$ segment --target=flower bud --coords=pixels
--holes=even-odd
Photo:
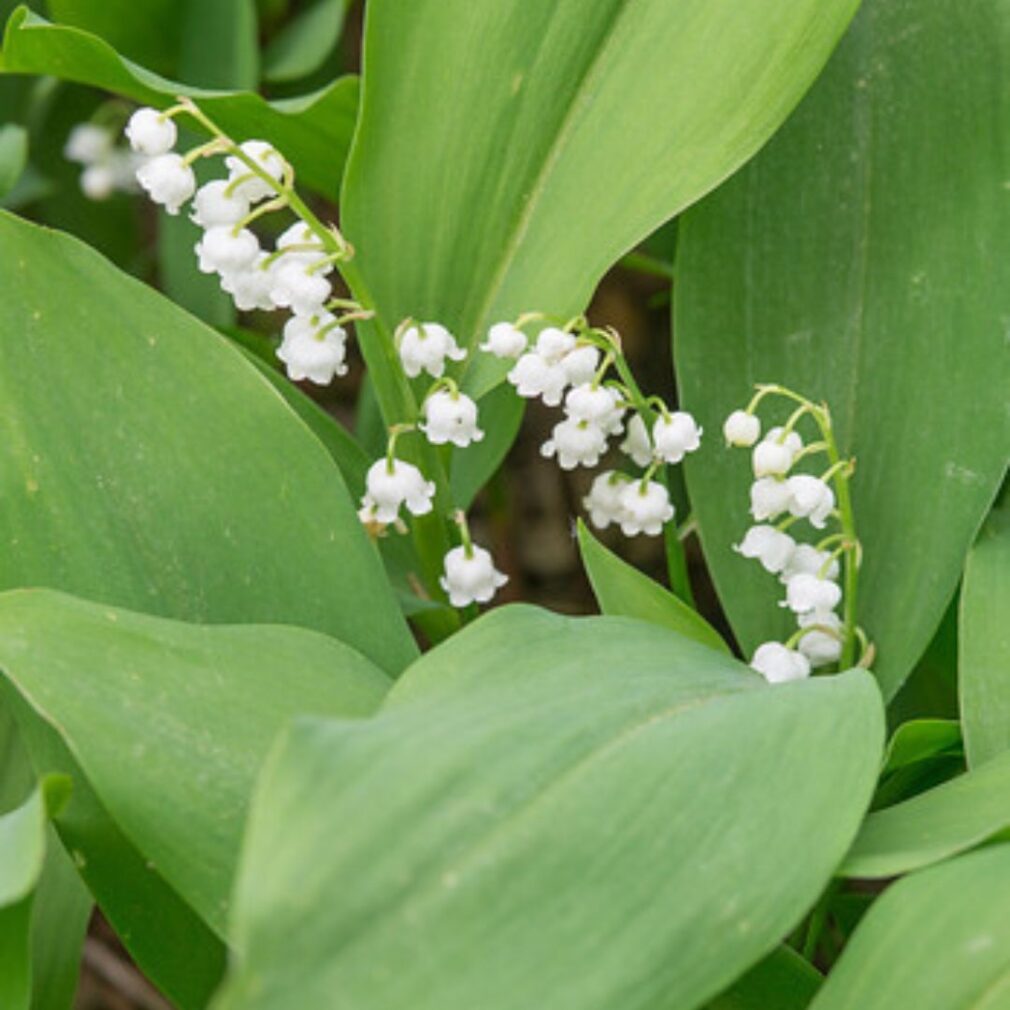
[[[480,350],[490,353],[499,358],[517,358],[526,350],[528,341],[524,332],[508,321],[492,325],[489,330],[486,341],[480,345]]]
[[[730,414],[723,426],[723,434],[728,445],[740,447],[750,447],[754,445],[760,436],[760,421],[758,417],[743,410],[736,410]]]
[[[126,126],[125,133],[132,149],[140,154],[151,157],[166,154],[175,146],[177,139],[177,129],[174,121],[156,109],[145,107],[134,112]]]

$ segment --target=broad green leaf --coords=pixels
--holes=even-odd
[[[886,748],[882,773],[887,774],[946,752],[959,750],[962,742],[960,725],[956,720],[936,719],[919,719],[901,724],[893,733]]]
[[[11,17],[6,28],[0,60],[0,72],[46,74],[112,91],[139,102],[162,108],[171,105],[177,95],[189,95],[197,100],[203,110],[238,141],[249,139],[251,133],[276,145],[297,170],[299,182],[332,198],[337,192],[357,112],[358,88],[356,78],[343,77],[313,94],[269,103],[252,92],[220,92],[190,87],[157,75],[119,56],[102,38],[79,29],[51,24],[20,7]]]
[[[887,698],[893,696],[927,645],[954,591],[967,550],[998,488],[1010,442],[1006,393],[1010,380],[1004,333],[1010,312],[1010,208],[1003,182],[1010,176],[1010,100],[1004,70],[1010,49],[1010,23],[1002,0],[953,5],[946,0],[867,0],[831,62],[793,117],[753,162],[680,222],[674,349],[682,401],[710,434],[718,432],[730,411],[747,403],[755,382],[779,382],[830,404],[843,452],[855,456],[854,503],[864,558],[859,591],[859,617],[879,649],[874,667]],[[788,617],[774,605],[781,588],[759,568],[730,550],[748,526],[748,453],[720,449],[715,437],[705,452],[687,462],[688,484],[710,570],[739,641],[747,652],[761,641],[787,633]]]
[[[25,169],[28,153],[28,136],[26,128],[14,123],[6,123],[0,127],[0,198],[4,198],[12,191]]]
[[[391,327],[408,315],[442,320],[472,346],[487,324],[533,309],[568,315],[584,308],[600,276],[625,252],[728,175],[768,138],[816,76],[858,4],[858,0],[799,0],[774,6],[760,0],[662,0],[532,3],[527,0],[378,0],[367,7],[363,107],[344,186],[344,223],[382,320]],[[502,363],[481,354],[485,365],[472,376],[471,389],[482,394],[505,376]]]
[[[0,669],[39,716],[58,732],[102,803],[122,831],[208,923],[223,936],[233,866],[253,780],[270,742],[290,717],[305,713],[351,716],[367,714],[378,706],[390,681],[366,658],[334,639],[311,632],[286,627],[193,625],[140,615],[45,590],[27,590],[0,595]]]
[[[875,901],[813,1003],[810,1010],[912,1010],[1005,1010],[1010,1000],[1010,846],[1001,845],[990,850],[968,855],[898,882]]]
[[[69,856],[62,848],[52,826],[47,825],[44,864],[35,886],[30,909],[31,1010],[70,1010],[77,984],[83,939],[92,908],[91,898],[81,882]],[[14,720],[0,703],[0,813],[6,813],[18,806],[36,781],[28,755],[23,746]],[[23,938],[15,942],[16,951],[22,948]],[[11,913],[11,918],[20,919],[24,912]]]
[[[1010,614],[1010,505],[1005,504],[993,511],[968,557],[961,598],[959,637],[959,694],[967,757],[970,765],[978,765],[1010,748],[1010,626],[1006,617]]]
[[[706,1010],[790,1010],[806,1010],[823,980],[819,972],[790,947],[783,945],[755,966],[730,987],[727,991],[707,1005]]]
[[[206,88],[255,91],[259,80],[259,51],[257,13],[254,0],[189,0],[184,11],[179,69],[179,77],[188,84]]]
[[[890,877],[935,863],[987,841],[1010,826],[1010,752],[1004,752],[986,763],[932,789],[896,805],[868,815],[840,871],[848,877],[879,878]]]
[[[669,591],[610,551],[591,533],[580,519],[577,528],[579,548],[585,569],[601,612],[608,615],[632,617],[667,627],[694,640],[728,654],[729,648],[717,631],[694,610]]]
[[[702,1006],[775,946],[821,891],[855,830],[871,791],[882,744],[882,712],[873,680],[860,671],[774,689],[729,658],[660,627],[620,618],[563,619],[528,607],[495,610],[425,656],[401,679],[378,717],[358,723],[302,720],[281,741],[264,769],[250,817],[234,902],[235,960],[215,1010],[290,1010],[327,1005],[449,1010],[549,1007],[553,1010],[631,1010]]]
[[[0,816],[0,1005],[6,1010],[29,1010],[31,1003],[31,917],[32,893],[42,872],[45,857],[46,821],[45,804],[41,790],[37,789],[21,807]]]
[[[0,215],[0,273],[8,279],[5,309],[8,335],[0,361],[0,391],[5,406],[0,421],[0,465],[7,476],[0,522],[0,586],[44,585],[144,612],[196,621],[294,624],[326,632],[352,645],[390,673],[398,673],[417,651],[337,470],[325,450],[236,348],[146,287],[124,276],[79,242]]]
[[[55,820],[60,839],[91,892],[98,896],[103,912],[141,969],[180,1010],[203,1010],[225,967],[226,952],[223,942],[163,878],[154,863],[132,845],[106,811],[57,731],[39,717],[8,679],[0,676],[0,698],[16,715],[33,763],[41,774],[59,773],[73,780],[70,802]]]
[[[181,43],[185,9],[198,3],[205,7],[213,7],[218,1],[208,4],[192,0],[46,0],[46,8],[53,21],[81,29],[98,36],[126,57],[164,73],[176,72]]]
[[[287,82],[308,76],[320,68],[339,40],[349,0],[317,0],[293,18],[269,44],[264,54],[264,78],[272,82]]]

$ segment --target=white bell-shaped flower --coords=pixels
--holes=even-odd
[[[761,429],[760,418],[743,410],[735,410],[727,418],[723,427],[723,433],[727,445],[741,447],[750,447],[754,445],[760,436]]]
[[[319,385],[327,385],[337,376],[347,374],[346,357],[347,333],[343,328],[335,325],[335,318],[328,312],[316,317],[293,315],[285,324],[282,342],[276,351],[277,356],[285,365],[288,376],[295,381],[308,380]]]
[[[508,322],[499,322],[490,327],[485,342],[481,344],[479,349],[502,359],[516,359],[527,349],[528,339],[525,333],[513,324]]]
[[[757,559],[768,573],[780,573],[788,563],[797,546],[792,537],[770,525],[755,525],[748,530],[740,544],[733,548],[746,558]]]
[[[750,666],[764,677],[771,684],[781,683],[804,679],[810,675],[810,664],[804,655],[777,642],[766,642],[759,646],[753,656]]]
[[[621,515],[619,520],[622,531],[627,537],[642,533],[652,536],[660,534],[665,523],[673,519],[675,510],[670,500],[667,488],[658,482],[634,480],[623,486],[620,496]]]
[[[648,431],[644,422],[638,413],[633,413],[627,425],[625,438],[620,445],[621,451],[631,458],[638,466],[645,467],[649,466],[653,460],[653,450]]]
[[[535,352],[551,364],[557,364],[575,349],[578,340],[573,334],[556,327],[547,327],[538,334],[534,348]]]
[[[773,520],[788,510],[791,500],[791,496],[786,481],[773,477],[763,477],[753,483],[750,490],[751,514],[756,521]]]
[[[593,345],[578,345],[561,359],[561,364],[564,370],[567,382],[573,385],[578,385],[590,382],[594,377],[600,365],[600,350]]]
[[[445,572],[439,581],[454,607],[464,607],[474,603],[487,603],[508,580],[507,576],[495,569],[492,557],[488,551],[472,544],[469,548],[462,546],[451,549],[446,555],[444,561]]]
[[[261,253],[251,265],[241,270],[221,272],[221,288],[232,296],[235,306],[241,311],[250,311],[256,309],[270,311],[276,307],[270,295],[273,284],[273,277],[266,265],[268,257],[266,253]]]
[[[837,558],[833,558],[828,550],[819,550],[811,544],[798,544],[788,560],[781,573],[781,581],[785,584],[794,576],[800,574],[820,575],[824,569],[822,577],[835,581],[839,578],[840,568]]]
[[[233,226],[219,225],[207,229],[195,247],[199,262],[199,270],[205,273],[232,273],[249,269],[259,258],[261,251],[257,237],[250,230],[243,228],[236,232]]]
[[[813,611],[830,611],[835,609],[841,600],[842,593],[837,583],[829,579],[814,575],[801,573],[790,578],[786,584],[786,599],[783,604],[798,615]]]
[[[820,478],[805,474],[798,474],[788,478],[787,483],[790,494],[789,512],[795,517],[809,519],[811,525],[818,529],[823,528],[835,507],[835,495],[830,485]]]
[[[286,250],[282,260],[286,263],[301,263],[307,266],[315,266],[315,272],[328,275],[333,269],[333,262],[326,262],[329,253],[318,235],[306,224],[299,220],[284,231],[276,240],[276,250]]]
[[[797,648],[808,660],[811,666],[816,668],[838,662],[841,656],[842,646],[842,621],[834,611],[819,611],[815,610],[798,616],[799,627],[811,629],[798,640]]]
[[[109,161],[88,165],[81,174],[79,182],[82,191],[87,198],[94,201],[102,201],[111,197],[119,187],[119,177],[114,164]]]
[[[560,362],[551,362],[538,353],[534,351],[524,353],[509,372],[507,377],[509,382],[514,386],[519,396],[526,398],[541,398],[546,405],[553,406],[560,404],[568,381],[563,366]]]
[[[791,431],[780,441],[784,429],[779,426],[770,430],[763,440],[754,447],[752,457],[754,477],[784,476],[792,466],[796,456],[803,447],[802,440],[796,431]]]
[[[115,143],[115,136],[111,130],[93,123],[80,123],[72,129],[63,148],[63,154],[66,159],[86,166],[95,164],[106,159],[112,150]]]
[[[478,416],[477,405],[472,398],[458,391],[439,390],[427,398],[423,406],[424,421],[419,425],[431,444],[444,444],[450,442],[461,448],[484,439],[484,432],[477,426]]]
[[[275,305],[289,308],[297,314],[310,316],[319,314],[332,294],[332,283],[319,271],[313,270],[311,265],[298,261],[290,261],[285,257],[275,262],[275,267],[271,271],[272,281],[270,296]]]
[[[578,466],[594,467],[607,448],[607,440],[603,431],[597,424],[568,417],[554,426],[551,437],[541,445],[541,455],[547,458],[557,456],[559,466],[565,470],[571,470]]]
[[[126,136],[133,150],[140,154],[151,157],[166,154],[174,148],[177,140],[177,128],[173,120],[155,108],[143,107],[133,113],[125,129]]]
[[[167,212],[173,216],[178,214],[182,205],[194,195],[196,188],[196,180],[192,169],[181,156],[175,153],[168,153],[152,158],[139,167],[136,174],[137,180],[153,202],[164,206]]]
[[[668,463],[675,464],[680,462],[687,453],[695,451],[699,448],[702,431],[690,413],[678,411],[665,416],[658,417],[653,426],[652,439],[656,456]]]
[[[388,459],[384,457],[373,464],[366,475],[366,491],[362,499],[358,517],[365,523],[390,524],[398,519],[400,507],[405,506],[414,515],[423,515],[432,511],[432,499],[436,490],[435,484],[427,480],[416,466],[398,459]]]
[[[583,505],[587,512],[593,525],[599,529],[605,529],[612,523],[619,523],[622,516],[621,494],[630,481],[625,475],[614,471],[605,471],[596,476],[587,495],[583,499]]]
[[[229,181],[235,184],[235,189],[253,204],[275,194],[276,188],[258,175],[254,174],[244,160],[236,155],[230,155],[224,160],[230,174]],[[249,140],[240,145],[241,151],[275,182],[280,182],[284,176],[286,164],[283,158],[270,143],[260,140]]]
[[[414,323],[402,333],[399,346],[399,355],[406,375],[411,378],[415,378],[425,371],[434,378],[440,378],[444,373],[447,360],[460,361],[466,357],[466,351],[458,346],[454,337],[447,328],[438,323]]]
[[[247,217],[250,209],[250,204],[247,198],[239,192],[229,192],[229,181],[220,179],[207,182],[196,191],[191,218],[198,226],[208,229],[218,226],[234,226]]]
[[[621,395],[616,389],[606,386],[584,383],[571,388],[565,397],[564,406],[565,412],[571,418],[596,424],[606,435],[613,435],[620,432],[625,409],[621,405]]]

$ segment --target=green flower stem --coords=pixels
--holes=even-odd
[[[286,197],[289,207],[317,236],[328,251],[341,255],[337,267],[354,298],[362,310],[376,313],[371,319],[359,321],[357,328],[358,342],[372,378],[380,410],[387,427],[405,423],[415,424],[419,413],[415,397],[402,367],[389,329],[376,312],[376,306],[358,267],[352,262],[353,250],[338,229],[325,226],[295,190],[287,172],[284,180],[278,182],[239,147],[188,98],[179,98],[179,105],[213,135],[228,144],[231,150],[254,174]],[[433,513],[413,519],[411,526],[424,584],[435,600],[448,600],[439,583],[444,557],[451,545],[448,527],[443,518],[450,510],[448,477],[444,466],[434,447],[425,440],[412,440],[415,444],[408,446],[403,458],[419,466],[437,485]]]

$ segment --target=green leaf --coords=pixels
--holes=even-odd
[[[1005,271],[991,265],[1010,262],[1010,204],[1005,195],[1010,94],[1004,86],[1010,24],[1000,0],[963,4],[867,0],[830,64],[793,117],[750,165],[681,221],[675,319],[677,371],[684,405],[710,433],[717,433],[729,411],[748,402],[754,382],[780,382],[831,406],[843,453],[855,455],[854,506],[865,559],[860,578],[859,618],[878,647],[875,669],[887,698],[893,696],[931,639],[957,583],[966,552],[991,502],[1005,466],[1008,443],[1006,320],[1010,315],[1010,284]],[[781,588],[758,567],[730,550],[748,526],[748,454],[711,447],[685,465],[689,489],[710,571],[743,649],[785,633],[790,620],[774,604]]]
[[[920,719],[904,723],[895,730],[888,743],[885,753],[882,774],[887,774],[938,755],[959,749],[961,742],[961,730],[958,721],[942,719]]]
[[[212,4],[201,0],[189,0],[184,14],[179,73],[182,81],[205,88],[255,91],[259,78],[259,51],[257,13],[254,0],[213,0]]]
[[[254,798],[234,901],[232,974],[214,1006],[219,1010],[283,1010],[328,1005],[336,991],[347,1005],[419,1010],[499,1010],[538,1006],[559,1010],[689,1009],[704,1003],[776,946],[821,891],[855,830],[871,791],[882,743],[882,709],[872,679],[860,671],[773,689],[731,659],[663,628],[621,618],[564,619],[532,608],[508,607],[487,615],[419,660],[397,684],[378,717],[358,723],[300,720],[269,759]]]
[[[305,713],[351,716],[368,714],[378,706],[390,682],[374,665],[339,641],[295,628],[260,626],[200,626],[139,615],[44,590],[28,590],[0,596],[0,668],[32,712],[57,734],[73,764],[75,781],[83,777],[115,828],[219,937],[224,938],[230,888],[248,801],[256,774],[274,736],[292,716]],[[137,926],[129,905],[136,900],[122,876],[89,877],[87,865],[125,848],[93,832],[67,846],[81,851],[84,875],[111,918]],[[139,941],[159,948],[167,943],[158,929]]]
[[[161,108],[171,105],[178,94],[195,97],[203,110],[238,141],[249,139],[250,131],[274,144],[294,166],[300,183],[328,196],[336,196],[357,113],[358,87],[356,78],[343,77],[313,94],[269,103],[254,93],[209,91],[162,78],[119,56],[102,38],[74,28],[51,24],[20,7],[11,17],[6,28],[0,62],[0,72],[46,74],[115,92],[138,102]]]
[[[841,870],[844,876],[866,878],[886,878],[930,865],[983,843],[1010,826],[1010,752],[1004,752],[979,767],[899,804],[871,814],[864,823]]]
[[[0,466],[10,477],[0,521],[0,587],[44,585],[141,611],[193,621],[295,624],[329,633],[358,649],[388,672],[399,673],[417,650],[337,470],[324,449],[237,349],[145,286],[124,276],[79,242],[0,215],[0,272],[9,280],[4,312],[9,334],[0,363],[0,391],[5,406],[0,421]]]
[[[795,1010],[806,1010],[823,980],[819,972],[790,947],[783,945],[745,974],[724,993],[708,1004],[706,1010]]]
[[[108,44],[128,58],[165,73],[176,72],[182,35],[183,20],[180,9],[193,4],[192,0],[89,0],[46,0],[46,7],[53,21],[84,30],[105,40]]]
[[[42,875],[45,862],[47,819],[44,786],[34,790],[29,798],[18,808],[0,816],[0,1005],[6,1010],[28,1010],[32,1004],[32,939],[31,934],[33,893]]]
[[[1006,617],[1010,612],[1010,505],[1005,504],[992,512],[968,558],[965,571],[961,600],[959,635],[959,694],[967,757],[970,765],[978,765],[1010,748],[1010,628]]]
[[[264,78],[271,82],[289,82],[305,77],[320,69],[340,38],[349,0],[318,0],[300,13],[272,39],[264,54]]]
[[[0,199],[6,197],[13,189],[25,169],[28,155],[28,134],[26,129],[18,124],[8,123],[0,127]]]
[[[895,1010],[900,1007],[921,1010],[1002,1010],[1009,1005],[1010,989],[1010,846],[1002,845],[987,851],[972,854],[898,882],[881,896],[870,909],[812,1005],[810,1010]]]
[[[583,309],[602,274],[626,251],[707,191],[753,154],[785,117],[823,65],[859,0],[802,0],[771,6],[762,0],[664,0],[532,3],[522,0],[476,3],[471,0],[379,0],[367,8],[362,115],[345,178],[343,221],[383,321],[389,328],[408,315],[444,321],[471,347],[489,324],[534,308],[566,316]],[[483,354],[467,384],[480,395],[505,378],[506,365]]]
[[[583,563],[601,612],[608,615],[632,617],[667,627],[696,641],[728,654],[730,650],[718,632],[694,610],[669,591],[610,551],[591,533],[580,519],[577,528],[578,543]]]
[[[70,858],[63,850],[52,826],[46,825],[45,862],[31,898],[30,916],[31,1010],[70,1010],[77,984],[83,939],[92,908],[91,898],[81,882]],[[36,782],[29,757],[23,746],[14,721],[0,699],[0,811],[5,813],[15,808]],[[22,950],[23,931],[9,930],[7,935],[20,937],[14,941],[14,950]],[[19,920],[24,911],[10,914],[11,919]]]

